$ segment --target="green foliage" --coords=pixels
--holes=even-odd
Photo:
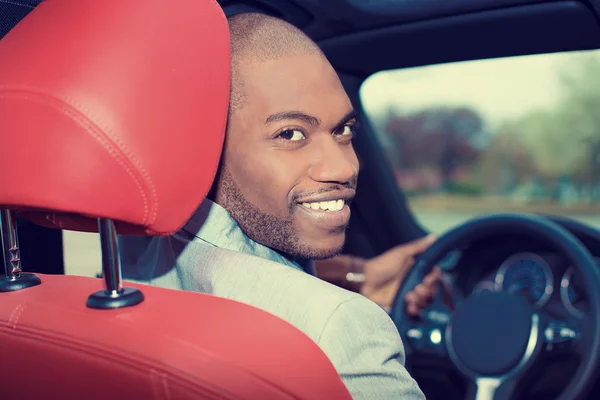
[[[484,191],[480,184],[474,183],[463,183],[449,182],[446,187],[446,191],[450,194],[460,195],[467,196],[481,196]]]
[[[520,129],[530,150],[537,170],[541,178],[554,181],[565,176],[572,178],[574,182],[580,185],[590,185],[600,181],[600,58],[597,53],[582,53],[560,59],[561,63],[558,67],[563,91],[558,107],[552,111],[542,111],[533,113],[522,120]]]
[[[531,112],[521,118],[506,121],[498,128],[489,144],[482,153],[472,171],[486,193],[508,195],[517,193],[517,189],[533,184],[542,186],[545,193],[554,193],[551,197],[555,197],[559,181],[565,181],[582,191],[590,190],[600,185],[600,54],[595,52],[548,54],[548,62],[555,62],[561,93],[554,108],[537,110]]]

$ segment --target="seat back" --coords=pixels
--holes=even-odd
[[[9,400],[54,399],[84,399],[89,400],[124,399],[229,399],[233,400],[282,399],[351,399],[330,362],[316,345],[305,335],[287,323],[266,312],[237,302],[199,293],[177,291],[132,284],[143,292],[145,300],[137,306],[111,310],[93,310],[85,306],[86,297],[92,292],[101,288],[101,281],[87,277],[42,275],[40,285],[11,293],[0,293],[0,368],[18,378],[14,384],[4,385],[0,391],[0,398]]]
[[[0,277],[0,369],[18,378],[0,388],[1,399],[73,398],[88,399],[164,398],[169,399],[347,399],[351,398],[331,363],[313,341],[286,322],[270,314],[241,303],[208,295],[132,284],[124,289],[121,282],[116,233],[167,235],[181,228],[206,195],[214,179],[224,137],[229,93],[229,39],[226,19],[215,0],[48,0],[41,3],[0,41],[0,155],[4,168],[0,168],[0,222],[6,277]],[[58,228],[97,231],[101,233],[105,281],[93,278],[23,274],[20,262],[15,212],[36,223]]]

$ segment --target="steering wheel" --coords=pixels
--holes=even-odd
[[[499,214],[470,220],[444,234],[418,258],[404,280],[396,296],[391,315],[402,337],[408,358],[424,354],[446,357],[470,381],[468,398],[478,400],[511,400],[518,385],[527,371],[542,366],[543,353],[562,350],[579,357],[580,362],[573,378],[557,399],[562,400],[575,400],[583,397],[593,382],[600,358],[600,271],[587,249],[567,230],[543,217],[524,214]],[[535,308],[522,297],[503,292],[491,292],[469,297],[459,304],[453,312],[442,308],[439,299],[418,318],[412,318],[406,312],[404,297],[409,291],[413,290],[441,259],[451,251],[464,246],[476,239],[497,234],[526,234],[541,240],[564,255],[581,276],[591,309],[580,323],[556,319]]]

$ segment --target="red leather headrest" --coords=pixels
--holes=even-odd
[[[163,235],[176,231],[184,224],[208,193],[216,172],[225,133],[229,91],[229,34],[226,18],[215,0],[49,0],[43,2],[0,41],[0,183],[0,206],[22,211],[26,217],[40,224],[68,229],[96,231],[98,217],[116,220],[119,233]]]

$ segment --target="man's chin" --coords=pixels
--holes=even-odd
[[[342,252],[344,243],[345,235],[341,235],[343,236],[342,240],[337,240],[333,243],[324,243],[327,241],[325,240],[318,242],[310,241],[313,242],[304,246],[303,252],[306,253],[302,258],[315,260],[319,260],[331,258],[338,255]]]
[[[310,259],[315,260],[322,260],[331,258],[341,254],[342,250],[342,246],[338,249],[332,250],[325,250],[318,252],[316,252],[314,257],[310,257]]]

